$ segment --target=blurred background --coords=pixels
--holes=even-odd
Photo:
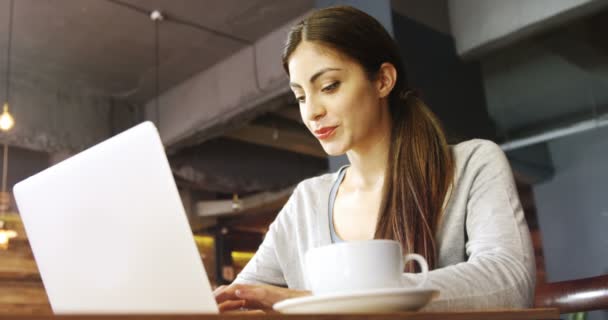
[[[397,41],[406,64],[409,80],[443,122],[453,143],[472,138],[490,139],[500,144],[511,162],[536,249],[539,284],[608,274],[608,36],[608,0],[378,0],[372,1],[244,0],[0,0],[0,99],[4,109],[0,120],[2,151],[2,192],[0,196],[0,311],[10,313],[45,313],[50,309],[11,191],[14,184],[142,121],[152,121],[158,126],[206,270],[212,285],[230,283],[255,252],[272,221],[300,180],[338,169],[346,161],[345,157],[329,158],[303,124],[280,62],[282,47],[288,28],[313,9],[339,4],[353,5],[378,18]],[[608,319],[606,311],[589,312],[588,319]],[[152,20],[149,14],[156,9],[162,12],[163,20]]]

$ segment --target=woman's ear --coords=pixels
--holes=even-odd
[[[379,97],[382,98],[387,97],[395,86],[397,79],[397,72],[393,64],[389,63],[383,63],[380,67],[378,73],[376,81],[377,88]]]

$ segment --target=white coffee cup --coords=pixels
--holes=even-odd
[[[403,256],[400,243],[392,240],[369,240],[365,241],[352,241],[333,244],[308,250],[305,256],[305,276],[314,295],[337,293],[348,293],[378,289],[395,288],[403,288],[402,276],[405,263],[411,260],[417,261],[421,268],[423,276],[421,281],[417,284],[416,288],[425,287],[428,271],[428,265],[424,257],[417,254],[410,254]]]

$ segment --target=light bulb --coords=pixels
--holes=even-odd
[[[7,249],[8,249],[9,238],[4,232],[0,231],[0,249],[6,250]]]
[[[6,230],[6,236],[10,239],[15,238],[19,235],[18,234],[16,231],[12,230]]]
[[[0,116],[0,130],[7,131],[11,129],[14,125],[14,119],[10,113],[8,109],[8,103],[5,103],[4,106],[3,112]]]
[[[238,194],[235,193],[234,195],[233,193],[232,206],[233,211],[237,211],[241,209],[241,201],[239,199]]]

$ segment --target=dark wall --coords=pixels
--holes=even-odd
[[[442,121],[451,140],[455,141],[472,138],[478,138],[495,139],[495,127],[488,115],[480,64],[476,62],[464,62],[457,56],[452,37],[437,31],[393,11],[394,36],[399,45],[408,75],[409,85],[420,91],[424,100]]]
[[[17,183],[49,167],[49,156],[46,152],[33,151],[17,147],[9,146],[8,153],[7,188],[11,189]],[[0,167],[1,169],[3,159],[0,156]],[[0,153],[3,151],[0,145]]]
[[[534,191],[544,251],[547,278],[549,282],[591,277],[608,273],[608,141],[608,128],[600,128],[549,142],[549,148],[555,167],[555,175],[549,180],[534,186]],[[608,311],[595,311],[589,313],[587,319],[608,319]]]
[[[49,167],[49,155],[43,152],[33,151],[17,147],[9,146],[8,151],[7,183],[7,191],[12,193],[12,189],[15,184]],[[0,176],[2,172],[1,169],[3,166],[3,145],[0,144]],[[14,199],[11,204],[11,210],[16,210]]]

